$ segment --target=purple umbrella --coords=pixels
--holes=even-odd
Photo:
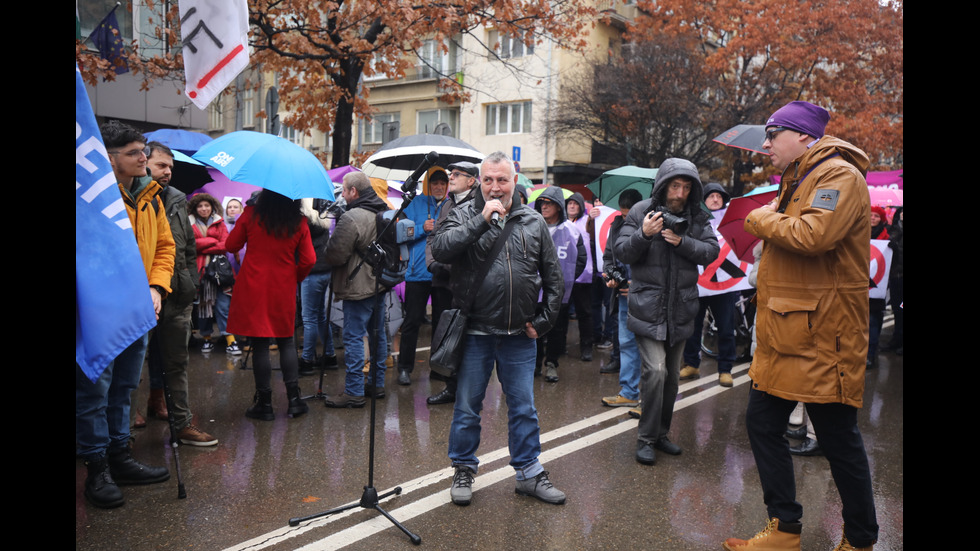
[[[193,196],[198,193],[207,193],[215,197],[224,208],[228,201],[233,198],[238,199],[244,204],[251,196],[256,191],[261,191],[261,187],[245,183],[230,180],[222,173],[218,170],[213,168],[208,168],[207,170],[213,181],[197,189],[189,195]]]

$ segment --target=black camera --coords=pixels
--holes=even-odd
[[[678,216],[670,212],[666,206],[662,206],[656,209],[651,207],[646,213],[647,214],[656,210],[662,213],[663,225],[664,229],[669,229],[678,235],[682,235],[687,231],[689,223],[687,219],[681,216]]]
[[[624,267],[618,264],[614,265],[606,266],[604,270],[603,278],[605,282],[614,281],[617,289],[625,288],[628,284],[628,279]]]
[[[336,201],[332,201],[321,199],[314,199],[313,204],[313,208],[318,212],[321,219],[336,219],[340,218],[346,210],[346,202],[342,197]]]

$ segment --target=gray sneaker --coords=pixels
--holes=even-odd
[[[544,378],[546,382],[556,382],[559,380],[557,368],[556,364],[549,362],[545,362],[545,369]]]
[[[470,504],[472,497],[472,487],[474,471],[470,467],[464,466],[456,466],[450,493],[452,502],[457,505],[465,506]]]
[[[533,478],[517,481],[515,491],[518,495],[534,497],[542,501],[553,504],[563,504],[566,499],[566,495],[558,489],[556,489],[549,479],[547,470]]]

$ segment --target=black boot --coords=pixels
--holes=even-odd
[[[108,457],[108,463],[112,478],[117,485],[140,485],[164,482],[171,477],[166,467],[154,467],[142,464],[133,458],[129,449],[125,448],[121,450],[110,451]]]
[[[86,479],[84,495],[92,505],[102,508],[115,508],[124,504],[123,494],[111,476],[105,456],[101,456],[97,459],[84,462],[88,470],[88,475]]]
[[[300,396],[299,388],[297,384],[293,384],[288,386],[287,385],[288,407],[287,414],[293,417],[297,417],[306,413],[310,410],[307,405]]]
[[[254,401],[252,406],[245,413],[246,417],[267,421],[273,421],[275,417],[271,402],[271,390],[257,390],[254,396]]]

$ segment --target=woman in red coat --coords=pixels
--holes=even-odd
[[[274,414],[271,402],[271,364],[269,354],[270,341],[274,338],[278,345],[282,375],[289,402],[287,414],[295,417],[307,412],[309,407],[300,398],[298,383],[298,359],[294,342],[294,328],[297,284],[307,276],[316,261],[308,227],[300,210],[300,203],[269,190],[262,190],[255,205],[245,209],[226,241],[227,251],[234,253],[249,245],[237,278],[229,312],[228,329],[231,333],[250,336],[254,355],[253,370],[256,388],[253,406],[246,411],[246,416],[263,420],[274,420]]]

